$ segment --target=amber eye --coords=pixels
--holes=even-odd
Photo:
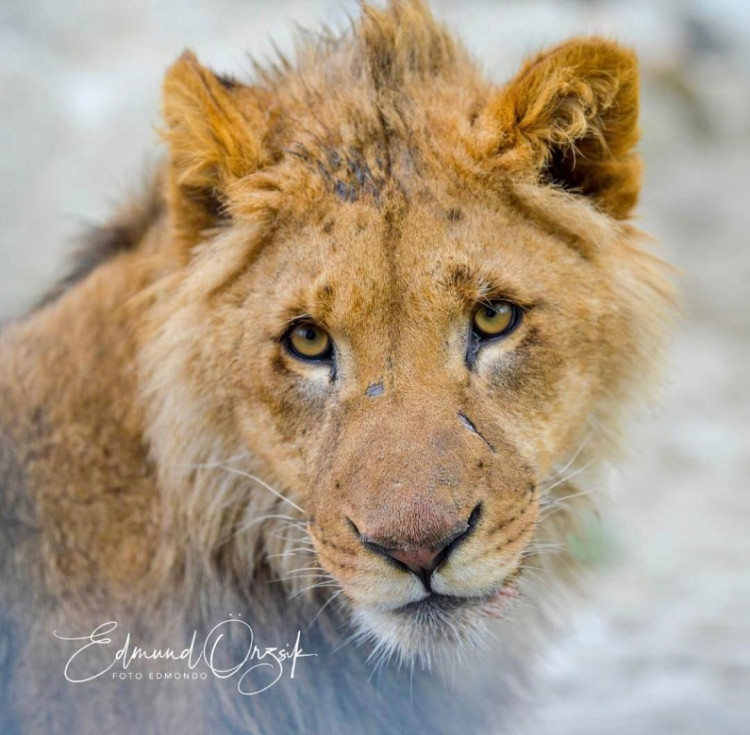
[[[482,339],[498,337],[508,334],[519,322],[521,311],[515,304],[507,301],[498,300],[480,305],[473,315],[472,324],[475,334]]]
[[[310,361],[321,361],[329,358],[332,353],[332,341],[327,332],[311,322],[299,322],[285,336],[284,343],[291,354],[298,359]]]

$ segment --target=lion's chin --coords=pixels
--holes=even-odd
[[[426,668],[431,668],[444,661],[454,664],[482,650],[487,644],[490,619],[502,617],[509,599],[515,596],[515,591],[503,589],[491,596],[480,598],[463,598],[432,594],[417,602],[413,602],[392,610],[366,608],[356,609],[354,613],[363,640],[367,640],[375,645],[370,657],[376,663],[394,661],[399,664],[410,664],[416,661]]]

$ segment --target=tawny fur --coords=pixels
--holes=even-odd
[[[163,133],[170,155],[142,200],[112,229],[115,239],[30,316],[6,327],[0,339],[0,481],[2,489],[2,615],[14,653],[7,665],[6,732],[126,732],[123,708],[145,732],[231,731],[306,732],[464,732],[505,722],[552,599],[556,606],[577,569],[567,544],[592,511],[597,470],[615,455],[627,411],[650,394],[672,305],[668,268],[645,250],[629,219],[639,191],[637,66],[632,52],[602,38],[576,39],[529,60],[516,77],[499,90],[482,78],[466,53],[417,1],[394,0],[383,10],[366,5],[350,33],[304,41],[295,60],[258,71],[254,86],[216,76],[186,51],[165,76]],[[242,609],[267,634],[289,635],[314,620],[310,635],[319,647],[318,677],[245,708],[220,693],[176,696],[105,687],[94,699],[68,690],[59,679],[64,655],[50,636],[51,627],[117,618],[155,642],[214,622]],[[417,578],[365,549],[351,525],[411,549],[482,506],[481,523],[434,576],[435,591],[478,600],[447,614],[408,617],[396,611],[422,594]],[[526,312],[518,330],[467,359],[467,329],[476,304],[502,297],[519,303]],[[336,368],[301,363],[284,351],[282,335],[301,316],[323,325],[337,345]],[[503,587],[522,593],[507,620],[493,620],[492,595]],[[451,684],[444,679],[460,659],[489,646],[494,653]],[[385,707],[366,679],[379,659],[390,706]],[[357,630],[360,638],[337,659],[325,657]]]

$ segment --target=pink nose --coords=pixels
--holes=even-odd
[[[439,549],[422,548],[411,550],[386,550],[386,553],[412,570],[419,569],[431,569],[436,558],[447,544],[443,544]]]

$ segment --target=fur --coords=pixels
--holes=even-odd
[[[602,468],[616,456],[627,413],[649,397],[673,305],[668,267],[642,247],[642,237],[628,221],[639,192],[637,63],[631,51],[603,38],[576,39],[537,56],[501,89],[485,82],[463,49],[418,0],[392,0],[384,10],[367,5],[349,33],[303,39],[296,59],[258,70],[253,85],[214,75],[188,51],[166,72],[163,135],[170,154],[143,197],[97,234],[72,275],[28,317],[6,327],[0,339],[1,608],[7,689],[0,699],[2,732],[234,732],[480,732],[508,727],[539,643],[578,572],[570,541],[590,518]],[[51,637],[51,628],[82,631],[111,618],[156,647],[188,640],[193,629],[205,632],[230,613],[251,621],[259,637],[280,642],[300,628],[306,649],[319,652],[304,674],[246,702],[217,681],[188,691],[94,681],[87,690],[62,681],[63,647]],[[419,605],[424,590],[416,575],[372,552],[362,537],[409,549],[431,544],[478,511],[472,533],[432,575],[433,590],[458,601],[449,605]],[[466,351],[468,323],[475,306],[500,297],[516,302],[524,311],[520,326],[504,340]],[[301,317],[323,325],[336,343],[335,366],[301,362],[284,350],[283,334]]]

